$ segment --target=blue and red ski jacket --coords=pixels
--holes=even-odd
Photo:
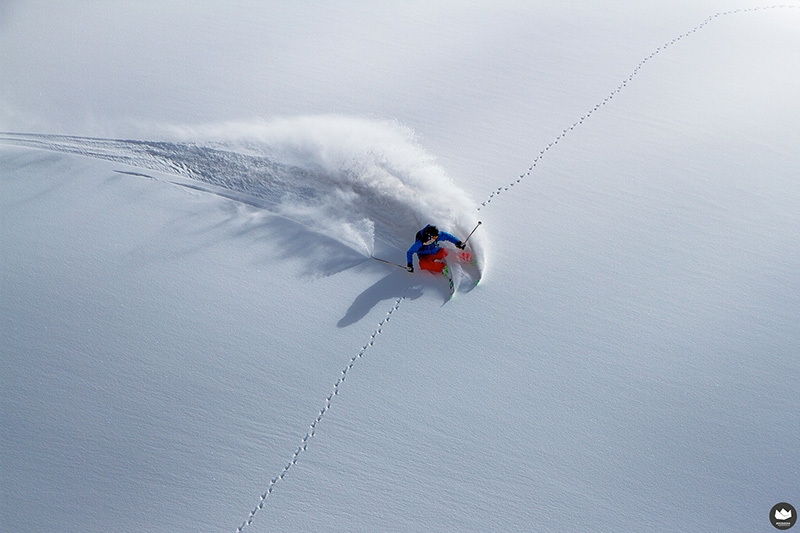
[[[450,234],[442,231],[443,232],[439,232],[438,238],[432,243],[427,245],[423,243],[419,234],[418,233],[417,238],[413,245],[407,250],[407,261],[410,265],[413,261],[413,256],[415,253],[419,255],[428,255],[437,253],[440,250],[439,241],[442,240],[451,242],[455,244],[460,242],[457,238]]]

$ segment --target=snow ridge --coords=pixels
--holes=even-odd
[[[537,164],[544,158],[545,154],[570,132],[586,121],[596,111],[607,104],[628,85],[646,64],[660,53],[681,40],[695,33],[716,19],[721,17],[743,13],[749,13],[761,11],[788,8],[799,9],[800,5],[783,4],[739,9],[724,12],[720,12],[708,17],[692,29],[670,40],[642,59],[627,78],[626,78],[609,94],[575,122],[559,134],[545,147],[538,153],[525,173],[520,174],[518,178],[505,186],[501,186],[491,192],[487,199],[477,207],[478,211],[490,204],[494,198],[522,181],[525,177],[530,176]]]
[[[382,333],[383,328],[390,320],[392,316],[399,308],[406,296],[402,296],[397,298],[394,304],[369,337],[369,341],[361,348],[359,352],[352,356],[349,362],[341,371],[341,375],[336,381],[331,392],[326,399],[325,404],[309,427],[308,431],[301,440],[301,444],[295,451],[291,459],[282,470],[280,474],[271,480],[265,492],[261,495],[258,505],[251,510],[249,516],[237,529],[237,533],[241,533],[247,526],[251,525],[256,514],[264,508],[266,500],[272,493],[277,483],[283,479],[292,467],[296,464],[301,453],[307,450],[309,442],[316,434],[317,427],[331,407],[334,397],[338,396],[340,388],[347,376],[348,371],[353,368],[357,360],[363,357],[374,344],[377,336]]]

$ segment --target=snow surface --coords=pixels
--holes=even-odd
[[[1,530],[6,531],[713,531],[772,531],[767,512],[778,502],[800,503],[800,233],[800,3],[727,0],[636,2],[332,2],[137,3],[41,1],[0,3],[0,162]],[[370,253],[400,263],[415,231],[430,220],[462,237],[481,219],[471,242],[481,262],[477,289],[465,270],[457,296],[449,302],[444,280],[371,261]]]

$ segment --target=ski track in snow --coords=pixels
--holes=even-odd
[[[265,155],[234,151],[226,145],[102,139],[59,135],[2,133],[0,140],[13,144],[92,157],[177,175],[210,186],[194,188],[281,213],[279,207],[288,196],[306,200],[308,206],[321,203],[314,186],[328,188],[327,177],[320,174],[320,169],[298,166],[276,160]],[[697,32],[718,18],[737,14],[788,8],[799,9],[800,5],[783,4],[739,9],[717,13],[708,17],[692,29],[670,40],[642,59],[629,75],[600,102],[559,134],[538,153],[527,170],[510,183],[495,190],[476,208],[479,213],[497,197],[509,190],[531,174],[547,153],[572,131],[581,125],[625,88],[649,61],[673,45]],[[269,497],[307,449],[351,369],[366,354],[405,299],[406,295],[398,297],[367,341],[342,370],[324,404],[283,470],[270,481],[259,501],[235,532],[240,533],[253,523],[255,516],[264,508]],[[366,213],[375,238],[399,250],[409,231],[420,226],[427,206],[415,206],[390,195],[379,199],[380,210]],[[473,221],[462,213],[448,213],[434,206],[433,221],[468,230]],[[399,227],[389,215],[399,211],[405,218]],[[143,173],[118,171],[124,174],[153,179],[158,179]],[[359,243],[357,239],[344,243],[352,247],[363,245],[370,249],[370,243]],[[358,234],[358,221],[344,220],[344,224],[353,223]],[[368,197],[362,208],[370,205],[376,198]],[[458,201],[462,209],[466,202],[460,195]],[[391,162],[381,161],[377,165],[391,166]],[[174,182],[178,185],[193,187],[188,183]],[[298,184],[297,176],[305,178]],[[344,169],[346,174],[354,169]]]
[[[260,208],[298,223],[309,232],[327,237],[365,258],[405,251],[407,238],[425,224],[432,223],[466,233],[475,223],[474,203],[414,140],[411,130],[388,121],[377,121],[335,116],[318,116],[259,123],[234,123],[201,127],[193,130],[178,129],[178,135],[209,137],[214,140],[185,142],[107,139],[46,134],[0,133],[0,142],[97,158],[178,176],[186,180],[172,183],[196,188]],[[479,237],[473,240],[473,249],[482,265],[484,256]],[[139,173],[117,170],[123,174],[153,178]]]

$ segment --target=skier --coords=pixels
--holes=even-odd
[[[407,250],[407,268],[408,272],[414,272],[413,257],[415,253],[418,255],[420,269],[426,270],[438,273],[442,273],[446,265],[443,260],[448,254],[448,250],[439,246],[439,240],[452,242],[458,248],[462,250],[467,246],[454,236],[446,232],[440,232],[434,225],[427,225],[416,234],[416,239],[413,245]]]

